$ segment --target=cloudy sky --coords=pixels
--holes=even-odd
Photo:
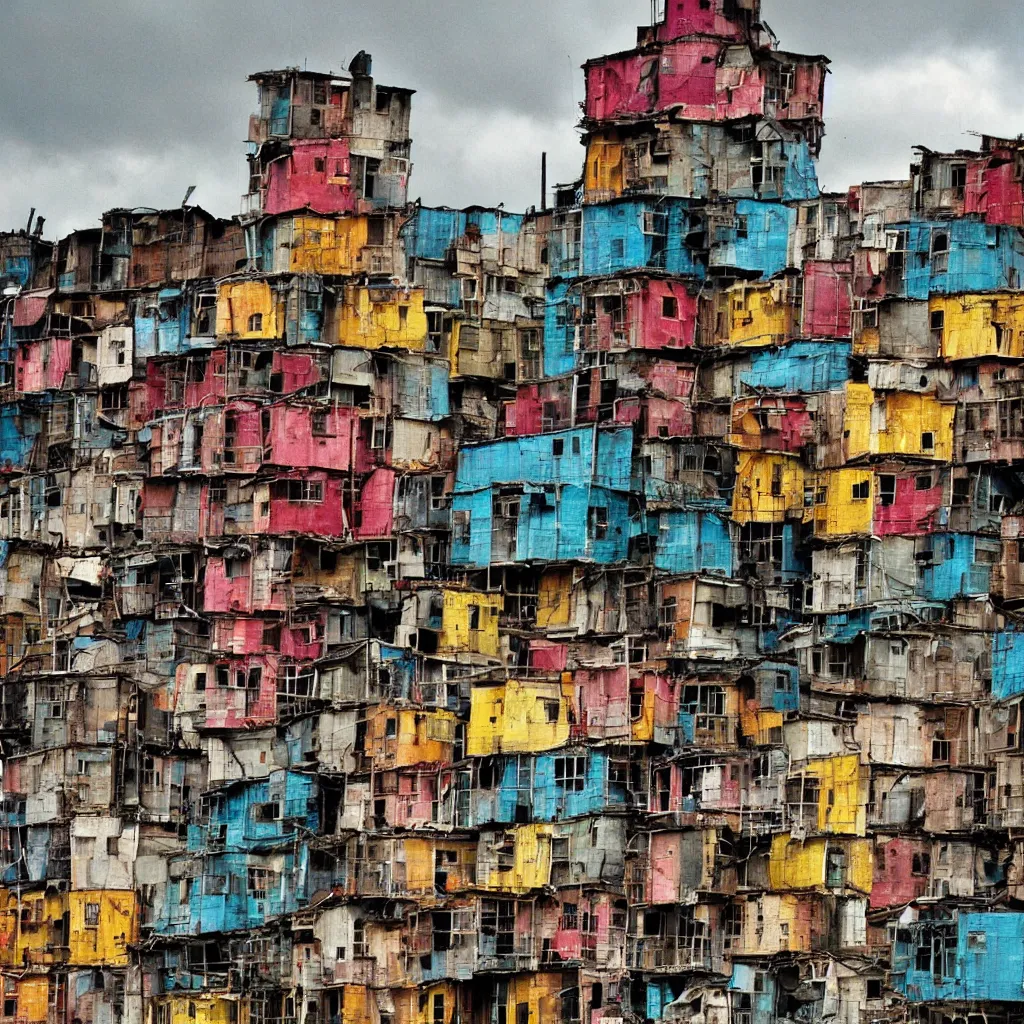
[[[342,70],[359,48],[372,52],[377,81],[414,88],[412,194],[431,204],[498,204],[520,209],[538,201],[540,151],[548,150],[552,180],[571,180],[583,159],[574,126],[583,92],[580,65],[585,59],[631,46],[637,24],[650,22],[649,0],[325,0],[0,0],[0,229],[22,227],[32,206],[47,217],[48,237],[93,224],[111,206],[177,206],[189,185],[198,185],[193,201],[220,215],[233,214],[245,185],[244,137],[256,90],[244,80],[250,72],[293,64],[320,70]],[[854,182],[905,175],[915,142],[942,149],[971,146],[971,130],[1012,136],[1024,131],[1024,95],[1019,70],[1024,38],[1018,0],[764,0],[763,14],[787,50],[828,54],[833,60],[827,108],[828,130],[820,171],[824,188],[839,190]]]

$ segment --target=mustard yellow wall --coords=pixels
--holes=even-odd
[[[885,402],[886,412],[886,430],[877,432],[872,448],[876,454],[896,454],[922,456],[946,462],[953,460],[953,424],[956,406],[940,403],[932,396],[895,392],[880,400]],[[933,433],[934,448],[927,450],[923,449],[921,444],[923,432]]]
[[[769,883],[774,890],[818,888],[825,886],[827,869],[827,848],[836,846],[837,839],[814,838],[805,841],[791,840],[789,835],[778,835],[773,838],[769,859]],[[847,886],[870,894],[873,878],[873,860],[872,841],[867,839],[839,841],[845,849],[847,861],[845,881]]]
[[[478,886],[489,891],[496,891],[520,893],[535,889],[543,889],[550,881],[552,824],[529,824],[508,829],[515,835],[513,865],[510,869],[499,870],[492,866],[488,876],[477,880]]]
[[[494,657],[499,657],[500,647],[498,627],[499,616],[504,604],[503,596],[477,592],[455,591],[445,591],[443,597],[442,631],[439,643],[442,650],[452,652],[472,652]],[[470,632],[470,606],[480,607],[479,630]]]
[[[722,298],[728,305],[729,345],[740,347],[761,346],[781,343],[793,337],[793,304],[784,300],[777,285],[769,284],[755,285],[737,285],[728,290]]]
[[[17,984],[17,1019],[33,1022],[41,1022],[48,1020],[49,980],[47,976],[37,977],[30,977],[21,978]]]
[[[275,339],[280,337],[278,306],[274,292],[266,281],[247,280],[223,283],[218,289],[217,308],[217,336],[231,335],[243,339]],[[256,331],[249,331],[250,316],[257,313],[262,315],[261,328]]]
[[[588,141],[585,169],[585,193],[588,201],[604,201],[621,195],[624,187],[623,176],[623,147],[618,140],[610,136],[592,135]]]
[[[67,896],[55,894],[47,895],[42,892],[23,892],[20,897],[12,890],[0,889],[0,965],[20,967],[27,962],[35,964],[52,964],[64,961],[63,951],[53,951],[55,927],[68,908]]]
[[[1024,358],[1024,295],[1004,294],[943,296],[931,298],[929,305],[930,314],[941,312],[944,316],[944,326],[942,334],[941,355],[948,360],[972,359],[996,355]],[[1002,326],[1001,344],[997,346],[996,322]]]
[[[568,624],[570,611],[572,570],[554,570],[545,572],[541,577],[538,590],[537,627],[541,629],[563,626]]]
[[[865,835],[866,826],[866,807],[868,796],[868,786],[867,771],[862,768],[857,754],[808,762],[803,773],[819,779],[820,791],[818,810],[818,827],[820,831],[841,834]]]
[[[852,349],[854,355],[870,356],[879,354],[881,344],[880,329],[876,326],[862,327],[857,329],[855,325]]]
[[[850,383],[846,384],[846,395],[843,426],[845,438],[844,456],[847,460],[870,454],[872,450],[871,421],[871,412],[874,402],[874,393],[868,384]]]
[[[414,892],[433,892],[435,885],[436,857],[437,851],[448,851],[456,853],[458,859],[457,863],[445,863],[444,869],[452,879],[465,885],[471,884],[473,872],[472,867],[476,860],[476,841],[472,839],[462,840],[438,840],[407,838],[404,842],[406,881],[407,890]]]
[[[370,997],[368,988],[364,986],[348,985],[342,987],[343,997],[343,1007],[341,1017],[342,1024],[364,1024],[368,1021],[374,1020],[370,1006]]]
[[[456,996],[456,986],[452,983],[442,983],[423,988],[412,988],[400,990],[394,994],[395,1024],[434,1024],[433,1010],[434,996],[440,994],[444,996],[444,1024],[453,1019]],[[424,1009],[419,1009],[422,1000]],[[367,1016],[366,1021],[373,1019]]]
[[[636,742],[649,742],[653,740],[656,708],[656,696],[653,680],[649,680],[645,689],[642,709],[639,718],[631,722],[631,739]],[[571,683],[571,674],[568,675]]]
[[[360,286],[350,286],[345,289],[344,300],[338,316],[338,343],[344,346],[369,349],[376,349],[387,346],[404,348],[413,351],[423,351],[427,333],[427,317],[424,310],[422,289],[380,291]],[[374,301],[371,297],[372,290],[375,297],[387,294],[387,301]],[[400,312],[405,309],[404,323]]]
[[[477,685],[472,688],[470,718],[467,736],[467,756],[483,756],[503,752],[537,752],[562,747],[569,739],[569,725],[562,685],[558,684],[533,683],[511,680],[503,685],[493,686]],[[545,700],[559,700],[559,713],[557,722],[547,722]]]
[[[560,995],[562,974],[557,971],[517,974],[508,979],[508,997],[506,1019],[511,1022],[516,1020],[516,1009],[518,1005],[527,1004],[529,1008],[528,1024],[548,1024],[561,1019],[561,1004]]]
[[[771,735],[773,730],[781,730],[783,723],[783,713],[767,710],[753,710],[745,707],[741,712],[740,722],[742,735],[753,740],[754,744],[763,745],[772,743]]]
[[[841,469],[818,473],[816,478],[813,514],[815,534],[837,536],[871,533],[875,490],[874,478],[870,469]],[[853,487],[864,483],[868,483],[868,498],[853,499]],[[818,502],[819,492],[825,488],[825,500],[822,504]]]
[[[70,925],[70,960],[72,964],[89,965],[126,965],[129,961],[127,945],[137,941],[137,922],[136,894],[131,891],[109,890],[72,891],[69,895]],[[100,904],[98,926],[85,926],[86,905],[90,903]]]
[[[329,218],[312,216],[294,217],[290,264],[292,272],[334,275],[341,274],[350,274],[361,268],[362,250],[368,243],[368,219],[364,217]]]
[[[804,508],[804,467],[798,458],[781,454],[771,454],[755,452],[740,452],[738,457],[736,483],[734,492],[732,518],[739,523],[762,522],[780,522],[789,517],[802,517]],[[781,468],[781,485],[778,496],[772,496],[772,485],[776,466]]]
[[[216,996],[202,994],[197,992],[187,996],[175,996],[164,1001],[169,1008],[170,1024],[228,1024],[231,1016],[231,1001]],[[194,1013],[190,1012],[190,1007],[194,1008]]]
[[[446,711],[427,712],[379,706],[368,720],[366,748],[380,762],[391,769],[423,763],[450,761],[456,723],[456,714]],[[396,719],[396,734],[394,738],[387,738],[387,723],[389,719]],[[451,736],[451,740],[438,739],[437,736]]]

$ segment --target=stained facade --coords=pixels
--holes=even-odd
[[[1019,1021],[1024,1013],[1024,634],[1018,630],[1024,586],[1024,146],[986,137],[977,152],[916,151],[910,177],[823,195],[816,180],[827,59],[784,52],[760,19],[759,0],[666,0],[633,49],[585,64],[584,173],[537,210],[429,208],[410,200],[412,91],[376,84],[366,53],[340,75],[286,69],[257,73],[242,215],[223,221],[198,208],[108,211],[100,226],[49,244],[38,227],[0,236],[0,753],[0,1024],[728,1024]]]

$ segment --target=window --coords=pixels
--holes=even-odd
[[[365,935],[365,922],[358,920],[353,923],[353,958],[365,958],[367,954]]]
[[[924,432],[921,436],[921,445],[922,451],[933,451],[935,446],[934,441],[934,434],[931,432]]]
[[[249,559],[226,557],[224,560],[224,574],[227,579],[247,578],[249,574]]]
[[[889,507],[893,505],[895,501],[897,479],[895,475],[884,474],[879,476],[879,504],[884,507]]]
[[[445,998],[443,993],[435,993],[433,997],[432,1012],[432,1024],[444,1024],[445,1016]]]
[[[561,708],[560,701],[552,699],[542,699],[541,702],[543,706],[544,716],[545,722],[549,724],[555,724],[559,722]]]
[[[323,483],[319,481],[299,480],[278,481],[275,485],[275,495],[292,503],[321,503],[323,499]]]
[[[559,438],[552,441],[552,453],[554,457],[559,457],[563,455],[564,451],[564,439]]]
[[[563,930],[575,931],[579,929],[579,922],[578,905],[574,903],[563,903],[562,908],[561,922],[560,923]]]
[[[100,904],[96,903],[86,902],[84,912],[84,925],[87,927],[98,927],[100,914]]]
[[[554,772],[556,785],[569,792],[583,792],[586,782],[587,758],[583,757],[555,757]]]
[[[662,302],[662,317],[666,319],[678,319],[679,314],[678,301],[675,296],[664,296]]]
[[[915,489],[918,491],[930,490],[933,485],[933,479],[931,475],[922,475],[915,478]]]
[[[311,415],[311,431],[314,436],[329,436],[328,421],[328,411],[325,409],[315,409]]]
[[[951,748],[949,740],[941,738],[934,738],[932,745],[932,760],[937,763],[942,762],[949,762]]]
[[[469,544],[471,537],[471,516],[469,511],[459,510],[452,513],[452,525],[455,542],[462,544]]]
[[[249,867],[247,878],[247,886],[249,894],[253,899],[262,900],[267,898],[268,891],[272,888],[274,879],[273,872],[266,869]]]
[[[263,314],[258,312],[250,315],[248,322],[248,329],[249,333],[261,332],[263,329]]]
[[[609,524],[608,519],[608,511],[607,507],[590,508],[591,529],[590,530],[591,538],[595,540],[601,540],[607,537]]]
[[[280,819],[280,806],[278,802],[274,801],[254,805],[254,821],[263,823],[272,822]]]
[[[744,215],[738,215],[736,218],[736,235],[737,239],[744,240],[748,238],[748,217]]]
[[[861,482],[857,483],[852,486],[852,500],[867,500],[870,496],[870,481],[866,480]]]

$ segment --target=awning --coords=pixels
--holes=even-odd
[[[31,326],[35,324],[42,318],[46,311],[50,296],[54,293],[54,288],[27,293],[23,293],[16,299],[13,324],[14,328]]]

